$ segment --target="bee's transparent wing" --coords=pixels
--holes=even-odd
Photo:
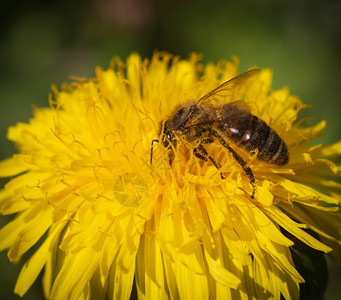
[[[244,101],[243,100],[239,100],[230,103],[224,104],[214,107],[210,107],[206,109],[205,113],[201,114],[197,117],[187,122],[185,127],[187,128],[214,122],[221,122],[230,114],[226,114],[227,111],[230,111],[239,112],[239,114],[249,114],[250,112],[250,108],[248,104]]]
[[[259,73],[259,68],[254,68],[256,69],[251,69],[227,81],[223,83],[213,90],[206,94],[198,100],[198,104],[201,105],[209,104],[211,102],[223,100],[228,97],[232,95],[234,90],[243,84],[249,79]],[[219,102],[223,104],[224,101]]]

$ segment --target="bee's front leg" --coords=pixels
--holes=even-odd
[[[173,150],[174,149],[170,148],[168,154],[169,162],[169,164],[171,167],[174,160],[175,155]]]
[[[220,166],[208,153],[204,146],[201,144],[202,142],[207,143],[212,143],[213,141],[213,139],[208,139],[201,141],[201,143],[193,150],[193,154],[200,159],[206,161],[206,162],[210,161],[218,170],[220,170]],[[225,176],[220,171],[221,178],[225,180]]]

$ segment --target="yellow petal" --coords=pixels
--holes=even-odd
[[[27,291],[31,286],[38,276],[40,272],[44,266],[48,258],[51,242],[60,232],[60,230],[56,230],[51,231],[48,237],[30,259],[26,262],[22,268],[15,286],[14,292],[22,297]]]
[[[212,231],[215,232],[219,229],[223,223],[225,219],[225,217],[221,211],[220,211],[215,203],[214,198],[213,198],[208,194],[206,190],[204,190],[202,195],[205,202],[207,211],[210,221],[210,223],[212,227]]]
[[[92,276],[96,269],[98,265],[99,259],[99,254],[89,247],[88,249],[84,249],[75,254],[71,254],[67,256],[62,267],[62,268],[57,276],[53,285],[50,297],[52,299],[64,300],[69,299],[79,299]]]
[[[264,208],[265,213],[278,224],[286,230],[292,234],[300,240],[308,245],[313,248],[317,250],[325,252],[329,252],[333,250],[329,247],[323,244],[314,238],[309,234],[299,228],[298,224],[291,219],[285,214],[279,210],[275,208]]]
[[[258,235],[282,245],[288,246],[288,247],[293,245],[293,242],[286,238],[264,213],[257,207],[251,204],[247,206],[240,203],[238,206],[238,208],[245,219],[247,223],[252,224],[252,228],[256,231]]]
[[[140,241],[140,236],[134,231],[133,235],[127,232],[126,240],[121,244],[118,251],[115,250],[107,257],[108,261],[106,262],[111,264],[109,275],[108,284],[108,288],[109,294],[112,299],[128,299],[131,293],[134,279],[134,275],[136,270],[136,258],[139,245]],[[106,251],[108,253],[113,246],[109,238]],[[116,255],[111,260],[110,256],[116,252]],[[102,272],[103,276],[106,274]],[[131,225],[126,228],[132,227]]]
[[[236,289],[238,288],[240,284],[240,280],[237,276],[230,272],[223,266],[222,257],[219,257],[219,255],[214,253],[214,251],[210,245],[211,241],[211,240],[206,233],[206,238],[204,242],[205,247],[204,248],[205,252],[205,256],[211,276],[218,282],[223,285],[231,288]]]
[[[262,205],[267,206],[271,206],[273,202],[273,194],[271,190],[271,184],[268,180],[264,180],[261,186],[257,186],[257,193],[256,191],[257,196],[256,197],[257,199]]]
[[[50,226],[52,220],[51,216],[52,208],[43,203],[43,204],[38,203],[30,209],[27,218],[21,219],[23,223],[19,225],[21,228],[16,239],[14,241],[9,250],[8,255],[9,259],[13,261],[16,260],[30,248],[34,245]]]
[[[0,177],[10,177],[24,172],[29,169],[28,164],[22,163],[20,163],[13,158],[9,158],[0,162]]]
[[[104,300],[106,299],[107,286],[108,280],[107,282],[107,277],[103,276],[100,271],[100,270],[99,266],[94,273],[88,285],[89,289],[89,299]]]
[[[139,298],[144,299],[168,299],[165,287],[165,281],[164,270],[160,248],[156,240],[152,235],[147,234],[141,237],[140,245],[137,258],[137,287]]]
[[[282,186],[288,191],[292,201],[296,201],[308,206],[317,207],[315,208],[323,209],[324,205],[319,205],[319,199],[324,202],[330,204],[339,205],[339,201],[336,199],[322,193],[321,193],[306,185],[295,182],[284,178],[281,182],[281,186]],[[325,208],[329,208],[326,205]]]
[[[255,289],[256,299],[275,299],[280,300],[280,289],[277,289],[276,284],[276,282],[274,274],[270,269],[268,265],[266,269],[263,264],[259,264],[256,260],[253,265],[253,272],[255,283]]]
[[[55,230],[59,231],[59,234],[56,234],[53,239],[50,240],[49,254],[48,254],[44,270],[43,279],[43,289],[45,298],[48,299],[50,298],[50,294],[52,287],[54,281],[58,273],[61,268],[65,258],[65,253],[59,248],[59,244],[62,237],[64,231],[68,224],[65,220],[60,220],[60,223],[53,225],[49,231],[49,234]]]
[[[24,211],[0,230],[0,250],[2,250],[8,248],[15,240],[22,229],[25,228],[27,221],[34,217],[36,212],[33,207],[33,209],[32,210],[28,210]],[[35,212],[32,215],[32,211]]]
[[[192,271],[177,260],[176,260],[173,268],[170,272],[174,272],[177,284],[178,291],[179,293],[180,299],[208,299],[209,297],[207,278],[205,275],[197,274]]]
[[[6,192],[4,193],[7,198],[3,198],[0,202],[0,211],[2,215],[6,215],[16,213],[24,210],[29,208],[30,204],[19,194],[11,195]]]
[[[266,249],[269,254],[273,259],[273,264],[279,265],[280,269],[279,267],[280,272],[291,277],[297,281],[302,283],[305,281],[302,277],[295,268],[295,267],[291,259],[289,248],[275,243],[273,242],[267,242],[266,245]]]

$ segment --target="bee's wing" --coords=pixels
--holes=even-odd
[[[230,111],[238,112],[242,115],[245,114],[249,114],[250,110],[250,109],[249,105],[242,100],[238,100],[233,102],[220,105],[216,107],[211,107],[206,109],[205,113],[199,115],[198,117],[194,118],[188,122],[187,122],[185,127],[187,128],[195,126],[204,124],[209,122],[222,121],[230,114],[226,113]]]
[[[205,106],[206,108],[206,112],[193,119],[186,123],[186,127],[190,127],[206,123],[210,120],[211,121],[218,115],[222,115],[227,107],[231,107],[237,106],[245,111],[249,111],[250,109],[245,101],[239,100],[228,103],[224,100],[228,97],[232,95],[233,91],[244,83],[249,79],[259,73],[259,69],[255,68],[241,74],[225,82],[202,97],[198,101],[198,105]],[[217,102],[214,106],[213,102]]]
[[[225,98],[232,95],[232,92],[238,87],[244,83],[245,81],[259,73],[259,69],[255,68],[245,72],[223,83],[213,90],[206,94],[198,100],[198,104],[200,105],[204,105],[214,100]]]

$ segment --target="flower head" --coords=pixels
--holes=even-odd
[[[271,71],[266,70],[242,83],[223,99],[228,103],[241,100],[251,113],[268,124],[287,145],[290,156],[290,162],[282,167],[257,159],[258,150],[247,152],[234,143],[229,144],[250,169],[255,177],[255,198],[251,197],[252,183],[232,153],[215,140],[204,147],[217,164],[197,158],[193,151],[199,144],[177,135],[177,147],[165,147],[164,143],[153,143],[153,163],[150,165],[151,143],[154,139],[161,140],[165,120],[171,116],[175,108],[189,100],[195,101],[223,82],[237,75],[238,60],[203,65],[196,54],[185,61],[164,53],[155,53],[151,60],[143,60],[136,54],[132,54],[125,63],[115,57],[109,70],[96,69],[96,79],[74,82],[51,95],[49,108],[36,108],[33,117],[28,124],[20,123],[9,129],[8,138],[17,144],[19,153],[0,163],[0,176],[12,177],[0,194],[0,209],[2,214],[17,214],[16,218],[0,230],[0,249],[9,248],[8,255],[11,261],[16,261],[40,240],[40,247],[24,265],[14,291],[23,296],[45,266],[42,286],[47,299],[78,299],[82,297],[96,299],[129,299],[135,281],[138,298],[144,299],[178,299],[279,298],[281,293],[287,299],[299,297],[299,285],[305,281],[296,268],[290,250],[296,240],[322,252],[334,252],[337,259],[340,252],[340,226],[338,210],[341,186],[335,179],[340,173],[340,166],[334,162],[341,152],[341,142],[329,146],[309,144],[315,137],[319,136],[326,125],[324,121],[312,127],[302,125],[296,117],[304,105],[286,89],[271,90]],[[319,241],[305,230],[309,229],[318,234]],[[174,151],[173,164],[169,163],[169,152]]]

